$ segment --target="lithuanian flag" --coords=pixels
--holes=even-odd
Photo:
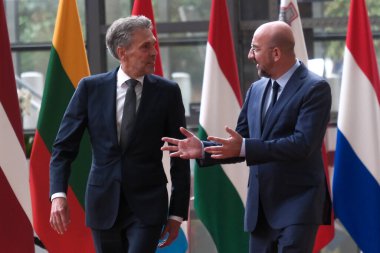
[[[83,138],[79,154],[73,165],[67,194],[70,211],[71,223],[67,232],[63,235],[57,234],[50,226],[49,221],[51,204],[49,198],[49,165],[52,148],[62,117],[72,95],[80,79],[90,74],[84,45],[79,16],[75,0],[61,0],[59,4],[55,28],[43,96],[30,162],[30,191],[31,189],[34,228],[40,239],[50,253],[64,252],[81,253],[95,252],[90,231],[85,225],[84,201],[85,187],[91,160],[91,154],[89,138],[87,134]]]

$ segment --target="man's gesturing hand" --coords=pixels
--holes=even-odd
[[[183,159],[189,159],[202,158],[202,145],[200,140],[192,133],[186,129],[182,127],[181,126],[180,130],[183,135],[185,135],[186,139],[180,140],[182,139],[177,139],[173,138],[165,137],[162,138],[163,141],[168,143],[170,145],[166,146],[162,146],[161,150],[166,151],[170,151],[170,157],[179,157]]]
[[[221,144],[220,146],[210,146],[205,148],[204,151],[211,154],[211,157],[215,159],[222,159],[235,157],[239,157],[240,155],[241,148],[243,139],[241,135],[232,129],[226,126],[225,128],[226,132],[230,134],[230,137],[226,138],[222,138],[210,136],[208,138],[209,141],[212,141]]]

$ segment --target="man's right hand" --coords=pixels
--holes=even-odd
[[[202,151],[203,153],[201,141],[192,133],[186,129],[182,127],[181,126],[180,130],[182,134],[186,136],[186,139],[177,139],[173,138],[165,137],[162,138],[163,141],[168,143],[170,145],[166,146],[162,146],[161,150],[166,151],[170,151],[170,157],[179,157],[183,159],[191,159],[202,158]]]
[[[57,197],[52,200],[51,210],[50,217],[50,224],[51,226],[58,234],[62,234],[67,231],[68,226],[70,222],[70,216],[69,209],[67,201],[67,199],[63,197]]]

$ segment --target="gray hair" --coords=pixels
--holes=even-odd
[[[108,29],[106,35],[106,45],[111,55],[117,59],[119,59],[117,52],[117,48],[121,46],[127,47],[131,45],[133,34],[136,30],[141,29],[152,29],[152,24],[151,20],[144,16],[140,15],[138,16],[132,16],[115,20]]]

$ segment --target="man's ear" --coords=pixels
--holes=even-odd
[[[272,54],[274,61],[278,61],[281,57],[281,51],[278,47],[274,47],[272,53]]]
[[[117,47],[117,48],[116,52],[119,60],[120,60],[124,59],[122,58],[125,57],[126,53],[126,49],[123,47]]]

